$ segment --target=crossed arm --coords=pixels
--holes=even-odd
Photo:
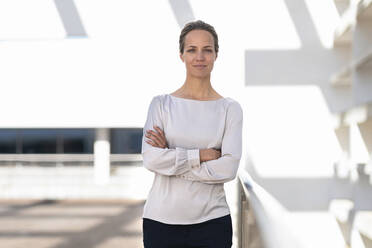
[[[227,111],[227,115],[222,143],[221,150],[211,149],[188,149],[180,147],[169,148],[164,133],[162,123],[162,111],[159,97],[154,97],[149,108],[147,120],[144,127],[142,146],[142,154],[144,167],[153,172],[163,175],[181,177],[187,180],[203,182],[203,183],[212,184],[224,183],[233,180],[236,176],[242,152],[242,109],[236,101]]]
[[[154,126],[155,131],[150,129],[151,130],[146,130],[146,134],[144,135],[150,140],[145,140],[145,142],[153,146],[153,147],[164,148],[162,149],[168,148],[168,145],[163,130],[158,127],[159,126]],[[221,151],[222,150],[218,149],[208,148],[210,149],[199,149],[199,157],[200,163],[207,161],[213,160],[217,159],[221,157]]]

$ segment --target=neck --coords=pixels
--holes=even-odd
[[[202,99],[212,96],[214,91],[211,85],[210,78],[210,76],[203,78],[198,78],[187,76],[185,82],[181,88],[180,89],[180,93],[181,93],[188,97]]]

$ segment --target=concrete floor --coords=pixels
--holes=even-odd
[[[138,248],[143,247],[142,234],[142,216],[145,200],[141,199],[131,199],[123,200],[98,198],[97,200],[90,199],[52,200],[39,200],[35,199],[25,200],[0,199],[0,248],[24,248],[26,247],[49,248]],[[224,185],[227,195],[227,200],[230,207],[232,217],[234,234],[232,247],[236,248],[237,244],[237,217],[236,180],[235,180]]]
[[[122,247],[129,248],[134,247],[139,248],[143,247],[142,236],[142,216],[144,203],[153,181],[153,173],[140,166],[117,166],[112,168],[110,183],[103,186],[94,184],[92,167],[83,166],[57,167],[41,167],[25,166],[20,168],[6,167],[0,167],[0,248],[22,248],[26,247],[49,248],[65,247],[72,248],[97,248],[102,247],[109,248]],[[232,217],[234,235],[233,240],[233,248],[237,248],[237,179],[225,184],[226,198],[229,205]],[[55,201],[44,201],[39,199],[58,199]],[[29,200],[12,200],[14,199],[31,199]]]
[[[0,247],[5,248],[23,248],[27,247],[48,248],[117,248],[134,248],[143,247],[142,236],[142,220],[141,218],[144,202],[143,200],[66,200],[56,201],[46,200],[42,201],[38,200],[0,200]]]

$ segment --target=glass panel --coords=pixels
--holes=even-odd
[[[44,153],[56,153],[57,149],[57,130],[53,129],[25,129],[21,130],[22,139],[23,139],[22,151],[24,154],[37,153],[35,154]]]
[[[60,134],[63,140],[63,153],[70,153],[87,154],[91,154],[93,153],[94,131],[93,129],[62,129],[61,131],[60,129]]]
[[[142,137],[143,129],[141,128],[129,128],[125,129],[111,129],[110,136],[111,150],[111,154],[136,154],[141,153]]]
[[[0,154],[12,154],[16,153],[16,146],[17,130],[13,129],[0,129]]]

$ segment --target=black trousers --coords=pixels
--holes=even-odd
[[[145,248],[231,248],[232,244],[232,236],[233,232],[232,227],[231,215],[229,213],[228,215],[203,222],[195,224],[181,225],[167,224],[143,217],[143,242]]]

